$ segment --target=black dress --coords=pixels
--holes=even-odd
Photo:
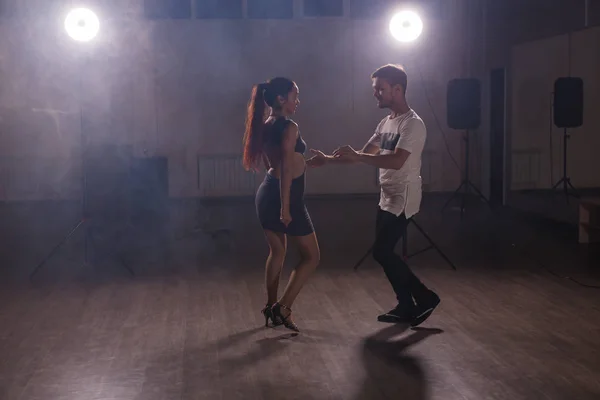
[[[292,220],[287,227],[280,221],[281,204],[280,197],[280,180],[268,173],[256,192],[255,203],[257,215],[263,229],[286,234],[292,236],[304,236],[315,232],[311,219],[304,202],[305,178],[305,173],[298,177],[292,180],[290,191],[290,212]],[[276,120],[265,129],[269,129],[268,136],[269,142],[264,145],[281,146],[281,139],[287,125],[292,120],[281,117]],[[299,134],[295,146],[295,151],[301,154],[305,153],[307,147],[305,142]]]

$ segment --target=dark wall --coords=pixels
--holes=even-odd
[[[485,78],[489,80],[489,73],[496,68],[507,68],[506,118],[504,132],[507,149],[505,156],[505,178],[507,187],[511,187],[512,169],[518,162],[512,159],[513,121],[512,108],[516,93],[512,93],[515,71],[511,71],[511,49],[516,45],[562,35],[586,29],[586,0],[484,0],[485,29],[482,49],[486,74]],[[587,28],[600,26],[600,0],[589,0],[587,10]],[[484,97],[484,108],[489,118],[491,111],[489,98]],[[536,125],[534,130],[544,131],[548,129],[547,124],[547,118],[543,118],[544,124]],[[483,151],[489,151],[486,143]],[[484,123],[489,125],[489,119]]]
[[[572,31],[580,30],[585,28],[585,0],[487,0],[486,21],[487,63],[490,68],[508,65],[510,48],[515,44],[531,41],[562,34]],[[589,26],[600,26],[600,1],[594,0],[589,0],[588,15]]]

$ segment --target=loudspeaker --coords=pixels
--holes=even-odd
[[[553,114],[554,124],[560,128],[569,128],[582,126],[583,120],[583,79],[575,77],[561,77],[556,80],[554,84],[553,109]]]
[[[447,95],[447,122],[449,127],[453,129],[470,130],[478,128],[481,122],[481,86],[479,80],[475,79],[454,79],[448,82]]]

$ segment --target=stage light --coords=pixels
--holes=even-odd
[[[401,42],[410,42],[416,40],[421,34],[423,30],[423,23],[420,17],[415,12],[409,11],[402,11],[395,14],[390,21],[389,27],[391,35],[397,40]]]
[[[82,42],[87,42],[95,38],[99,31],[99,19],[93,11],[83,8],[78,8],[70,11],[66,17],[64,22],[64,26],[67,33],[74,40]]]

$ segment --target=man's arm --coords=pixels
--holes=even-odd
[[[357,159],[348,157],[340,157],[336,156],[336,152],[340,149],[335,150],[332,155],[327,155],[319,151],[310,149],[315,156],[308,160],[308,166],[315,167],[334,164],[332,165],[354,164],[360,162]],[[363,147],[361,153],[376,155],[380,151],[381,137],[380,129],[385,120],[382,120],[378,125],[373,134]]]
[[[332,155],[326,155],[327,159],[326,164],[353,164],[361,161],[359,160],[336,157]],[[368,141],[360,152],[361,154],[374,155],[378,154],[380,149],[378,145],[375,144],[370,141]]]
[[[326,158],[325,165],[331,165],[354,164],[358,162],[357,160],[345,159],[337,158],[331,155],[326,155]]]
[[[390,154],[371,154],[363,152],[356,152],[349,147],[339,150],[340,158],[350,158],[363,163],[379,168],[388,169],[401,169],[404,165],[410,155],[414,151],[418,151],[424,144],[426,134],[424,125],[421,120],[413,119],[408,122],[401,128],[400,137],[396,146],[394,153]]]
[[[372,154],[360,152],[356,158],[357,161],[379,168],[388,169],[401,169],[410,155],[411,153],[404,149],[400,148],[396,148],[394,153],[382,155],[383,154]]]
[[[351,146],[343,146],[335,151],[333,157],[333,162],[344,163],[362,163],[385,169],[401,169],[411,153],[403,148],[396,148],[394,154],[379,154],[378,148],[376,152],[373,148],[366,147],[363,151],[356,152]]]
[[[380,147],[370,141],[369,142],[368,141],[360,152],[361,153],[374,155],[379,153],[380,149]]]
[[[310,151],[315,155],[307,160],[307,164],[311,167],[318,167],[326,165],[333,165],[354,164],[359,162],[358,160],[349,158],[343,158],[337,157],[333,155],[327,155],[317,150],[311,149]],[[377,145],[370,142],[369,140],[365,145],[361,151],[367,154],[377,154],[380,149]]]

